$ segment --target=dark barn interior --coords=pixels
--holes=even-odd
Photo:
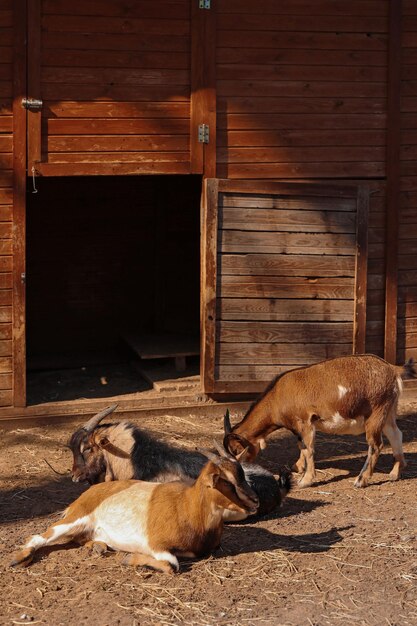
[[[198,373],[200,262],[200,210],[201,178],[189,176],[72,177],[44,178],[36,180],[37,193],[29,193],[27,212],[27,377],[29,404],[47,401],[109,396],[137,392],[150,387],[148,382],[140,375],[142,365],[157,365],[174,363],[173,355],[183,354],[182,347],[192,343],[195,349],[188,352],[187,365]],[[161,358],[146,362],[148,356]]]

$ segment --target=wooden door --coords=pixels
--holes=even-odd
[[[364,187],[312,184],[239,181],[210,179],[205,181],[202,244],[203,271],[202,296],[202,375],[204,390],[208,392],[259,392],[276,375],[289,369],[337,356],[365,352],[368,190]]]
[[[132,174],[150,173],[161,174],[201,173],[203,166],[203,144],[198,142],[198,124],[204,123],[204,80],[193,65],[190,51],[201,49],[198,45],[207,12],[192,10],[191,0],[105,0],[32,0],[28,4],[28,162],[29,174],[59,175]]]

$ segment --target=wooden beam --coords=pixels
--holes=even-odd
[[[217,13],[217,0],[211,0],[211,8],[207,12],[205,30],[205,41],[204,45],[205,51],[205,61],[204,65],[205,69],[206,95],[207,122],[210,129],[210,138],[209,143],[204,146],[204,176],[208,178],[215,178],[217,174],[216,160],[217,148],[216,133],[217,121],[216,107],[217,103],[216,80],[216,45],[217,23],[216,15]]]
[[[205,19],[205,11],[199,8],[199,3],[195,0],[191,0],[191,85],[190,108],[190,161],[191,173],[201,174],[203,172],[204,158],[204,144],[198,141],[198,125],[204,123],[205,107],[204,76],[204,41]]]
[[[199,8],[199,0],[191,0],[191,88],[190,111],[190,149],[191,173],[202,173],[207,178],[216,176],[216,86],[215,79],[216,57],[216,0],[211,0],[211,7],[207,9]],[[205,144],[198,141],[198,127],[201,123],[209,126],[209,143]]]
[[[369,188],[362,186],[358,188],[357,205],[357,242],[356,265],[356,271],[354,327],[353,338],[353,354],[360,354],[365,352],[366,344],[366,313],[367,291],[368,242]]]
[[[25,247],[26,225],[25,219],[26,203],[26,176],[27,122],[26,110],[22,106],[22,98],[26,97],[26,43],[27,13],[26,0],[17,0],[13,3],[14,11],[14,47],[13,112],[13,239],[13,364],[13,405],[18,408],[26,405],[26,353],[25,330]]]
[[[151,175],[170,174],[190,174],[189,162],[177,162],[173,161],[164,163],[156,162],[143,163],[137,162],[96,162],[86,163],[82,162],[78,163],[41,163],[35,164],[35,175],[46,176],[87,176],[138,175],[147,174]]]
[[[28,57],[27,62],[28,66],[27,71],[28,75],[27,80],[27,93],[29,98],[34,99],[41,99],[41,78],[40,74],[41,68],[41,7],[40,0],[30,0],[27,5],[27,23]],[[28,110],[27,114],[28,168],[29,175],[33,173],[32,168],[41,161],[41,126],[42,112],[40,108],[39,110]]]
[[[218,216],[218,181],[214,179],[205,179],[203,190],[203,204],[201,246],[202,269],[201,294],[201,345],[200,368],[203,392],[209,393],[214,391],[215,340],[216,328],[216,303],[217,269],[217,238]]]
[[[400,157],[401,103],[400,99],[401,83],[401,45],[402,23],[402,0],[390,0],[389,17],[388,70],[387,134],[386,164],[387,172],[386,236],[386,274],[384,354],[386,360],[392,363],[396,363],[397,333],[397,306],[398,284],[397,276],[398,264],[398,241],[400,182]]]

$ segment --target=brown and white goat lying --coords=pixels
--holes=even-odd
[[[196,480],[207,460],[201,452],[178,447],[159,440],[147,432],[128,422],[100,424],[102,420],[115,410],[117,405],[113,405],[94,416],[72,435],[69,446],[73,454],[72,478],[74,482],[87,481],[91,484],[103,481],[135,479],[153,482],[170,482],[176,480]],[[259,499],[258,514],[261,516],[271,512],[280,505],[291,487],[291,476],[288,470],[282,469],[278,481],[272,473],[256,464],[242,463],[246,481],[257,494]],[[227,521],[236,521],[247,516],[241,513],[226,511]]]
[[[356,435],[365,432],[369,448],[366,461],[355,483],[355,487],[365,487],[372,475],[383,444],[382,433],[387,437],[391,445],[395,461],[390,476],[390,480],[397,480],[406,464],[402,446],[402,434],[396,423],[397,406],[402,387],[401,377],[416,377],[413,360],[402,367],[393,366],[377,356],[367,354],[330,359],[304,368],[292,370],[277,377],[251,407],[242,420],[232,428],[229,419],[225,416],[224,448],[235,455],[247,450],[243,458],[251,462],[266,445],[265,438],[275,430],[284,427],[293,432],[298,438],[300,457],[293,469],[302,475],[298,484],[303,487],[311,485],[315,478],[314,447],[316,430],[329,434]]]
[[[32,536],[14,556],[11,565],[28,565],[38,549],[53,544],[64,544],[73,541],[90,545],[100,552],[108,548],[131,553],[125,560],[125,564],[149,566],[168,573],[179,570],[178,557],[200,557],[208,554],[219,546],[223,529],[223,515],[225,510],[242,512],[246,514],[255,512],[258,506],[258,498],[245,481],[242,468],[236,459],[225,453],[221,458],[212,454],[193,485],[177,482],[159,484],[133,480],[106,482],[92,486],[67,508],[61,520],[53,524],[43,534]]]

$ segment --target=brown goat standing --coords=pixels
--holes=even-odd
[[[298,437],[300,456],[293,469],[302,475],[299,482],[300,487],[310,486],[315,479],[314,446],[316,430],[330,434],[360,434],[365,432],[369,448],[366,461],[355,483],[355,487],[365,487],[372,475],[383,444],[382,433],[387,437],[391,445],[395,461],[390,480],[397,480],[406,464],[402,446],[402,434],[396,423],[397,406],[402,387],[401,376],[416,377],[412,359],[403,367],[393,366],[375,355],[358,355],[337,358],[287,372],[274,379],[261,396],[252,406],[241,421],[232,428],[226,415],[224,445],[226,450],[236,455],[247,449],[244,459],[251,462],[266,445],[265,438],[278,428],[285,427]]]

